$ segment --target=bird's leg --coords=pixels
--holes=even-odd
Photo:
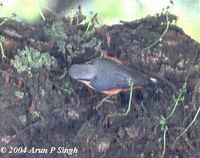
[[[111,103],[113,102],[107,99],[109,98],[114,95],[108,95],[102,99],[94,108],[96,110],[98,110],[101,105],[106,101]]]

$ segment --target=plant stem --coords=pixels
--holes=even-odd
[[[120,116],[127,116],[130,111],[132,99],[132,92],[133,94],[132,90],[133,92],[133,87],[134,83],[133,80],[128,78],[127,81],[130,87],[129,101],[128,107],[125,113],[121,113],[111,114],[107,116],[109,117],[118,116],[122,117]]]
[[[181,133],[176,139],[173,145],[173,149],[175,147],[176,143],[182,135],[186,133],[188,130],[194,123],[200,111],[200,104],[199,107],[193,119],[190,123],[185,129],[182,133],[181,131]]]
[[[166,21],[167,21],[165,30],[164,31],[159,38],[160,39],[158,39],[148,46],[142,49],[142,51],[148,50],[150,48],[160,42],[166,33],[169,27],[168,13],[166,13]]]
[[[161,158],[165,158],[164,157],[166,150],[166,134],[168,130],[168,127],[166,125],[164,130],[163,137],[163,150]]]

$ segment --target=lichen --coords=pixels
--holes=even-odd
[[[56,59],[53,57],[48,54],[50,53],[44,52],[46,53],[41,53],[37,50],[34,48],[30,47],[30,48],[26,46],[25,49],[18,52],[18,55],[16,55],[15,54],[14,59],[11,60],[11,63],[16,69],[18,73],[27,72],[31,72],[32,70],[42,68],[44,66],[49,69],[51,65],[55,65],[56,63]]]
[[[67,42],[68,37],[67,37],[64,27],[64,22],[61,20],[59,19],[53,23],[52,27],[45,30],[45,34],[48,38],[53,39],[55,40],[58,47],[58,50],[64,54],[65,54],[66,50]]]

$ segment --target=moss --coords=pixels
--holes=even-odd
[[[51,65],[55,65],[56,63],[56,59],[53,57],[48,54],[50,53],[44,52],[46,53],[41,53],[35,49],[31,47],[30,48],[26,46],[25,49],[18,52],[18,55],[15,55],[13,60],[11,60],[11,64],[16,68],[19,73],[24,72],[31,72],[32,70],[42,68],[44,66],[49,69]]]

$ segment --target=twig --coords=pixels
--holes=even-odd
[[[2,60],[5,58],[7,58],[5,54],[2,42],[0,40],[0,46],[1,56]]]
[[[46,20],[44,15],[38,2],[38,0],[36,0],[35,3],[37,6],[39,13],[43,20]]]

